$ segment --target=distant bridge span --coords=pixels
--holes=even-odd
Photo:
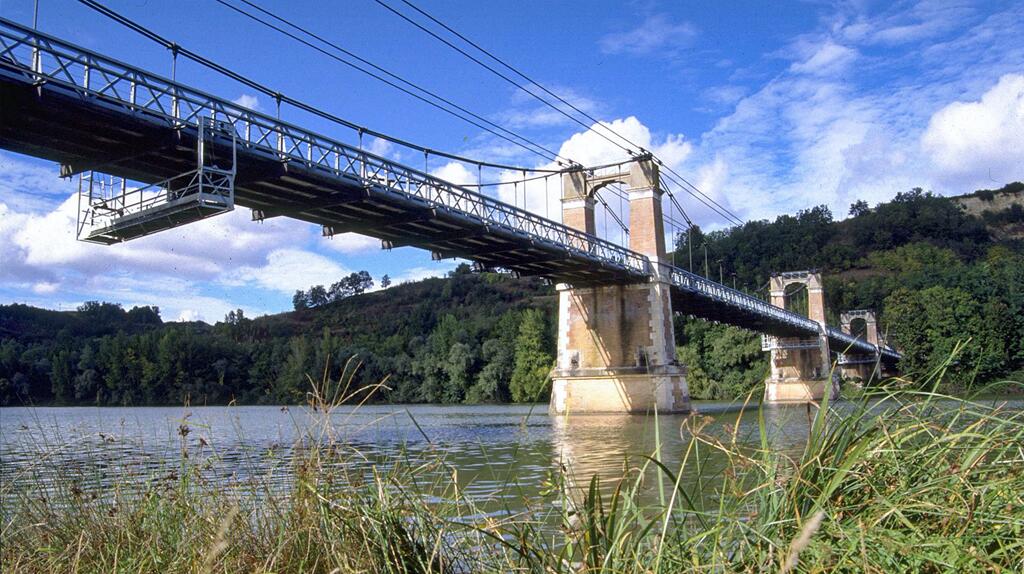
[[[163,192],[138,192],[138,201],[128,198],[91,205],[93,226],[87,238],[104,244],[134,238],[218,212],[216,201],[192,205],[183,203],[199,180],[206,181],[207,193],[227,190],[226,209],[236,204],[252,209],[255,221],[284,215],[323,226],[325,236],[352,231],[381,239],[385,247],[414,246],[432,251],[438,257],[461,257],[484,267],[543,277],[581,289],[661,281],[670,286],[673,307],[687,314],[757,331],[776,338],[827,338],[830,348],[894,363],[898,353],[694,274],[653,258],[409,167],[69,43],[8,20],[0,19],[0,148],[59,162],[63,176],[98,171],[145,183],[163,185]],[[229,182],[219,188],[213,177],[220,175]],[[217,164],[232,164],[230,174]],[[174,183],[184,173],[195,177]]]

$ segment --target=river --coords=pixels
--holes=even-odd
[[[398,460],[445,459],[443,467],[464,494],[484,506],[511,505],[542,491],[559,468],[567,468],[579,486],[596,474],[604,477],[608,489],[625,469],[642,467],[646,455],[656,455],[670,468],[677,467],[689,442],[688,425],[700,424],[713,435],[753,446],[760,444],[756,406],[739,413],[737,403],[694,401],[694,415],[649,416],[599,415],[556,417],[547,415],[546,405],[484,405],[480,406],[380,405],[338,409],[331,414],[329,429],[336,441],[352,454],[343,463],[369,471],[374,465],[387,466]],[[183,450],[203,467],[204,476],[233,488],[255,483],[286,489],[292,477],[290,462],[303,438],[322,431],[323,414],[301,407],[242,406],[214,407],[20,407],[0,409],[0,494],[10,495],[57,478],[97,489],[170,475],[179,467]],[[811,412],[805,405],[783,406],[774,405],[763,408],[772,448],[797,455],[808,437]],[[700,455],[712,469],[723,462],[713,449],[704,448]],[[655,480],[648,480],[644,496],[655,496]],[[1024,400],[1009,400],[1010,408],[1024,408]]]

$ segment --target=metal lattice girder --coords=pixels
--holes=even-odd
[[[644,280],[650,272],[650,261],[644,256],[612,243],[371,153],[312,132],[165,78],[142,70],[4,19],[0,19],[0,68],[11,69],[30,84],[45,83],[64,87],[85,98],[122,108],[130,114],[147,114],[175,127],[194,126],[207,117],[231,126],[241,146],[275,155],[282,161],[295,162],[333,177],[354,181],[381,194],[398,194],[421,201],[428,206],[533,239],[559,245],[613,270],[623,270],[636,280]]]

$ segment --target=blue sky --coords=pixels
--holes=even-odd
[[[743,218],[765,218],[825,203],[840,217],[857,198],[876,203],[917,185],[948,195],[1024,178],[1024,2],[674,2],[418,1],[419,5],[674,166],[677,171]],[[386,273],[399,281],[446,273],[455,262],[433,262],[427,253],[408,248],[385,252],[376,240],[350,235],[323,240],[317,227],[289,220],[253,224],[246,209],[126,244],[105,247],[74,241],[72,199],[77,183],[60,181],[56,165],[0,151],[0,301],[67,309],[91,299],[160,306],[165,319],[199,318],[213,323],[236,306],[253,315],[289,309],[293,290],[332,281],[351,271],[367,269],[376,279]],[[363,125],[433,148],[539,168],[547,163],[236,14],[213,0],[109,2],[110,6],[164,36],[282,92]],[[360,55],[586,165],[621,159],[622,152],[392,15],[373,0],[310,3],[261,0],[257,3]],[[158,73],[170,74],[169,53],[70,0],[40,0],[41,30]],[[181,64],[178,80],[267,112],[273,109],[269,98],[191,65]],[[0,16],[31,24],[32,0],[0,0]],[[474,170],[434,159],[428,168],[444,177],[473,184]],[[348,137],[338,127],[285,108],[283,117],[329,135]],[[704,227],[721,227],[723,219],[682,196],[684,206]],[[526,207],[557,218],[557,206],[533,185]],[[380,152],[419,167],[423,157],[376,142]],[[496,194],[511,202],[512,189],[500,188]]]

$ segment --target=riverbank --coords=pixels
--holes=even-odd
[[[329,423],[340,401],[314,400],[324,424],[307,426],[286,469],[293,479],[284,484],[267,475],[229,488],[211,470],[210,459],[196,456],[187,421],[179,429],[180,451],[169,472],[124,471],[101,490],[82,486],[71,469],[41,464],[34,472],[50,474],[51,481],[20,489],[5,478],[1,562],[3,572],[496,572],[519,571],[553,572],[802,571],[991,571],[1019,569],[1024,563],[1024,414],[989,402],[983,404],[933,395],[901,396],[887,401],[848,403],[840,412],[828,406],[809,421],[807,445],[797,454],[776,449],[763,413],[759,413],[760,447],[737,441],[738,428],[698,414],[681,420],[679,431],[686,441],[680,456],[660,457],[660,438],[648,458],[636,457],[619,475],[588,476],[576,473],[570,460],[549,470],[542,495],[518,496],[514,479],[496,497],[504,508],[484,507],[447,462],[443,449],[374,461],[371,465]],[[707,464],[711,453],[724,454],[725,464]],[[656,502],[640,497],[642,489],[656,489]]]

